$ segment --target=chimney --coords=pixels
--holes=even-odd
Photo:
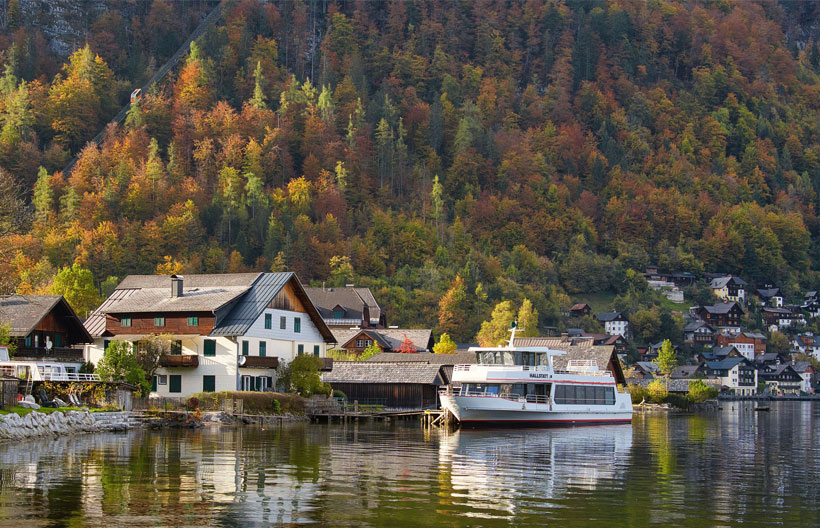
[[[366,328],[370,327],[370,314],[368,305],[365,303],[363,303],[362,314],[362,328]]]
[[[181,275],[171,275],[171,298],[179,297],[183,297],[183,281],[184,277]]]

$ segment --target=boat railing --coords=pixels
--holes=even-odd
[[[478,368],[491,369],[495,371],[552,371],[551,367],[544,365],[515,365],[493,364],[467,364],[463,365],[454,365],[454,372],[468,372],[471,370],[477,370]]]
[[[495,392],[486,391],[453,391],[451,387],[440,391],[440,395],[447,396],[462,396],[485,397],[505,399],[510,401],[543,404],[548,404],[550,401],[549,396],[531,394],[527,395],[513,394],[499,394]]]
[[[554,369],[555,374],[575,375],[594,376],[602,376],[611,377],[611,373],[608,371],[595,371],[591,372],[574,370],[558,369]]]
[[[476,371],[480,369],[490,369],[494,371],[521,372],[535,371],[544,372],[551,372],[557,374],[594,376],[611,376],[610,371],[590,370],[583,370],[583,368],[593,368],[591,367],[579,367],[573,370],[563,369],[553,369],[545,365],[513,365],[491,364],[464,364],[464,365],[454,365],[454,372],[465,372]]]
[[[44,381],[57,381],[100,382],[101,378],[97,374],[87,373],[77,373],[69,372],[67,373],[61,373],[45,374],[42,376]]]

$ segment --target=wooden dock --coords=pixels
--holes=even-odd
[[[419,420],[424,428],[448,426],[453,422],[451,413],[438,409],[414,410],[384,410],[380,408],[361,405],[354,401],[351,405],[316,406],[306,409],[306,414],[313,423],[347,423],[364,421],[373,422],[379,421],[388,422]]]

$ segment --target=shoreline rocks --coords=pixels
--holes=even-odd
[[[139,425],[128,413],[110,412],[93,413],[80,411],[54,412],[49,414],[33,411],[24,416],[13,413],[5,415],[0,415],[0,441],[50,436],[54,437],[89,432],[101,432],[124,431]]]

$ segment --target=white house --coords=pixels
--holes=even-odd
[[[299,354],[311,354],[325,359],[328,344],[335,343],[333,336],[294,273],[245,273],[183,276],[128,276],[84,324],[95,342],[85,348],[85,359],[96,364],[112,340],[123,340],[139,345],[140,340],[150,335],[162,335],[172,340],[171,354],[163,357],[152,380],[154,393],[160,396],[186,396],[199,392],[234,390],[263,391],[275,385],[275,369],[280,361],[289,362]]]
[[[704,362],[704,371],[707,376],[719,378],[722,386],[732,390],[735,394],[742,395],[753,395],[757,393],[758,379],[758,370],[749,360],[743,357],[727,357],[724,359]]]
[[[596,318],[602,323],[604,324],[605,330],[608,335],[620,335],[623,337],[627,337],[628,328],[629,324],[626,318],[620,313],[615,311],[596,314]]]

